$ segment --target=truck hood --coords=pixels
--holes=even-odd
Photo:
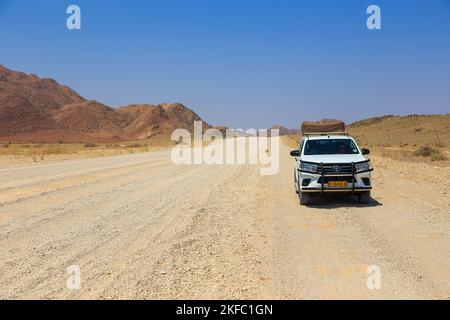
[[[363,155],[359,154],[343,154],[345,155],[337,154],[332,154],[330,155],[303,155],[301,158],[302,161],[318,163],[344,163],[359,162],[367,160]]]

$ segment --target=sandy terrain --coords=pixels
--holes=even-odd
[[[450,298],[450,169],[427,164],[399,162],[388,158],[372,157],[375,168],[373,200],[369,206],[358,205],[354,199],[328,199],[310,207],[300,207],[292,186],[292,160],[288,155],[290,148],[282,145],[281,170],[277,176],[260,176],[258,166],[176,166],[172,164],[166,151],[101,158],[59,161],[29,165],[0,166],[0,298],[137,298],[141,299],[184,298],[204,299],[219,298],[274,298],[278,299],[371,298]],[[83,286],[78,292],[66,289],[66,268],[71,265],[80,265]],[[378,265],[381,270],[381,290],[369,290],[366,285],[368,265]]]

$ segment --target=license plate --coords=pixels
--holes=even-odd
[[[343,187],[343,188],[348,186],[348,182],[346,181],[329,181],[328,183],[328,187]]]

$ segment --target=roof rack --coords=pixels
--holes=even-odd
[[[303,133],[302,135],[307,137],[312,136],[325,136],[336,135],[349,136],[349,133],[345,132],[319,132],[315,133]]]

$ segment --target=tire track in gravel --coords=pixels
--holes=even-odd
[[[12,245],[19,237],[24,248],[33,245],[32,250],[25,253],[27,258],[23,259],[24,252],[15,259],[24,265],[18,269],[25,269],[32,278],[38,279],[30,284],[45,283],[45,279],[49,280],[49,270],[38,264],[44,251],[47,259],[57,261],[60,257],[61,251],[69,257],[64,260],[65,265],[72,260],[96,250],[98,254],[108,254],[109,250],[101,247],[111,245],[110,239],[116,239],[125,233],[124,238],[130,239],[136,236],[126,223],[127,218],[135,224],[139,222],[139,217],[133,220],[134,216],[130,216],[149,195],[144,190],[150,190],[152,183],[157,191],[155,196],[162,198],[172,188],[173,184],[181,181],[192,174],[192,170],[183,170],[176,168],[175,172],[167,171],[156,181],[145,179],[136,180],[128,186],[120,186],[113,190],[100,192],[96,197],[89,196],[84,199],[79,199],[70,204],[60,208],[48,210],[46,219],[41,213],[36,215],[37,221],[26,221],[27,227],[14,234],[9,243],[3,242],[6,246]],[[118,203],[121,199],[119,194],[125,192],[124,195],[130,195],[123,204]],[[20,274],[14,278],[27,282],[27,275]],[[106,226],[109,232],[99,233],[101,226]],[[42,241],[43,235],[49,235],[49,240]],[[166,180],[169,176],[177,178],[169,182]],[[11,264],[15,262],[10,259],[5,262]],[[31,228],[35,230],[33,234],[28,233]],[[66,270],[62,264],[60,270]],[[90,241],[96,245],[89,245]],[[37,267],[29,271],[33,266]],[[9,278],[8,282],[13,282]]]

